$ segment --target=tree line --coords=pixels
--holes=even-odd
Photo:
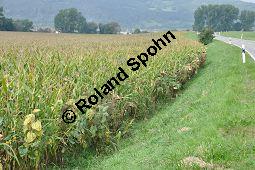
[[[246,31],[250,31],[254,25],[255,19],[255,12],[253,11],[244,10],[240,12],[239,9],[232,5],[203,5],[197,9],[194,14],[195,21],[193,26],[193,30],[198,31],[202,31],[204,27],[208,27],[216,31],[238,31],[242,30]],[[85,17],[77,9],[73,8],[66,9],[60,10],[58,14],[54,17],[54,25],[56,30],[65,33],[81,33],[94,34],[98,33],[103,34],[115,34],[120,33],[121,29],[120,25],[116,22],[112,22],[104,24],[100,23],[91,22],[87,22]],[[0,31],[23,31],[25,32],[32,31],[33,27],[33,22],[27,19],[21,20],[17,20],[10,18],[5,17],[4,14],[3,7],[0,7]],[[43,29],[39,29],[38,31],[47,32],[48,30]],[[133,33],[142,33],[138,29]]]
[[[31,30],[33,27],[33,22],[29,20],[25,19],[26,20],[14,20],[11,18],[7,18],[4,16],[4,12],[3,7],[0,7],[0,31],[18,31],[27,32],[31,31]]]
[[[239,9],[232,5],[203,5],[197,9],[194,14],[195,21],[193,26],[193,30],[196,31],[202,31],[204,27],[208,27],[216,31],[239,31],[243,30],[246,31],[250,31],[254,25],[255,19],[255,12],[253,11],[244,10],[240,12],[239,13]]]
[[[121,29],[120,25],[116,22],[112,22],[105,24],[100,23],[98,24],[94,22],[87,22],[85,17],[83,16],[81,12],[74,8],[70,8],[68,9],[64,9],[59,11],[59,13],[55,16],[54,21],[55,29],[61,32],[66,33],[84,33],[93,34],[97,33],[104,34],[115,34],[120,33]]]
[[[120,25],[116,22],[112,22],[104,24],[103,23],[87,22],[85,17],[83,16],[81,12],[74,8],[69,8],[71,9],[66,9],[60,10],[58,14],[55,16],[54,21],[55,30],[65,33],[81,33],[94,34],[98,33],[103,34],[115,34],[120,33],[121,29]],[[5,17],[3,7],[0,7],[0,31],[17,31],[28,32],[32,31],[33,27],[33,22],[27,19],[21,20],[13,20],[15,19]],[[40,28],[36,31],[43,32],[51,32],[51,28],[42,29],[44,28]]]

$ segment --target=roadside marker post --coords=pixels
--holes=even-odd
[[[243,43],[242,48],[242,58],[244,64],[246,62],[245,53],[245,45]]]

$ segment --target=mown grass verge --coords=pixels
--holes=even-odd
[[[239,48],[217,41],[215,41],[207,47],[207,61],[203,69],[201,69],[195,77],[185,85],[182,92],[178,96],[174,102],[167,102],[161,105],[161,110],[156,112],[152,118],[136,124],[132,128],[132,136],[120,142],[118,151],[102,156],[95,157],[85,152],[79,158],[75,157],[75,159],[68,157],[69,163],[68,170],[77,167],[80,169],[183,169],[211,169],[221,168],[226,169],[255,169],[255,143],[254,139],[255,131],[255,62],[249,57],[246,64],[242,64],[240,50]],[[189,38],[195,38],[194,34],[189,34]]]
[[[229,32],[223,32],[220,34],[224,36],[231,37],[241,39],[241,35],[243,34],[243,39],[248,40],[255,40],[255,34],[254,30],[253,32],[246,32],[236,31],[233,31]]]

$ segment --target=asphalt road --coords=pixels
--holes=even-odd
[[[255,41],[248,40],[244,40],[240,39],[227,37],[216,35],[215,34],[215,39],[231,44],[239,47],[242,48],[242,44],[246,45],[245,46],[246,52],[248,52],[253,59],[255,60]],[[241,54],[241,49],[240,51],[240,56]]]

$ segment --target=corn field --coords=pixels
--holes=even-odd
[[[205,48],[198,42],[186,39],[181,33],[174,33],[177,39],[157,53],[157,55],[149,59],[147,68],[142,67],[136,72],[130,71],[125,62],[131,57],[135,57],[152,45],[152,38],[157,39],[161,37],[162,33],[138,35],[94,35],[27,33],[16,33],[0,32],[0,168],[9,169],[26,169],[30,168],[37,169],[46,167],[52,163],[63,164],[63,155],[79,150],[91,148],[99,152],[106,147],[117,147],[118,140],[127,134],[134,121],[152,115],[160,98],[174,97],[183,84],[195,74],[200,66],[205,62]],[[116,75],[118,66],[124,68],[130,77],[120,86],[116,87],[112,93],[83,115],[77,109],[73,104],[82,98],[87,98],[92,94],[95,87],[100,87],[111,76]],[[62,112],[67,109],[71,109],[75,111],[78,117],[76,122],[72,124],[65,124],[61,118]]]

